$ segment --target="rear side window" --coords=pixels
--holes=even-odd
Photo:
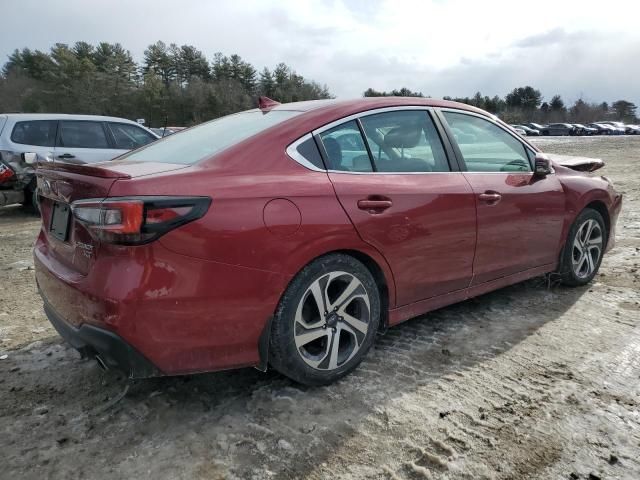
[[[272,110],[266,113],[259,111],[249,111],[227,116],[189,129],[174,135],[167,136],[161,141],[152,143],[119,159],[125,158],[138,161],[186,164],[194,164],[252,136],[302,113],[297,111]]]
[[[356,121],[349,121],[319,134],[326,153],[329,170],[360,172],[372,172],[373,170],[370,158],[365,144]]]
[[[83,148],[106,149],[110,148],[102,122],[84,121],[60,121],[60,131],[59,146],[69,148]]]
[[[109,127],[113,135],[115,142],[115,148],[120,149],[125,149],[129,150],[137,148],[156,140],[156,138],[143,129],[135,125],[109,122]]]
[[[314,138],[311,137],[306,140],[298,145],[296,149],[298,154],[300,154],[303,158],[309,162],[314,166],[321,169],[325,168],[323,161],[317,146],[315,142]]]
[[[532,170],[524,145],[505,130],[483,118],[465,114],[450,112],[443,112],[459,148],[468,171],[473,172],[527,172]]]
[[[425,111],[416,110],[412,111],[395,111],[371,115],[361,118],[362,125],[378,172],[446,172],[450,170],[446,155],[439,136],[430,115]]]
[[[57,121],[53,120],[35,120],[33,121],[27,121],[17,122],[14,126],[11,136],[11,141],[15,143],[28,145],[53,147],[55,144],[55,140]]]

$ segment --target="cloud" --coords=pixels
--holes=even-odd
[[[547,98],[558,92],[569,102],[581,95],[597,101],[625,98],[640,104],[640,91],[633,79],[639,78],[640,36],[637,21],[640,5],[632,1],[617,0],[616,8],[601,9],[596,1],[583,0],[577,13],[575,3],[552,0],[536,0],[535,7],[525,12],[497,0],[474,2],[458,0],[283,0],[268,2],[260,0],[186,0],[178,4],[170,0],[92,2],[89,9],[85,0],[22,0],[3,12],[3,27],[0,31],[0,58],[5,58],[15,48],[29,47],[46,50],[56,42],[73,43],[78,40],[120,42],[141,62],[146,46],[158,40],[194,45],[210,58],[218,51],[228,54],[237,53],[260,69],[284,61],[304,76],[325,84],[339,97],[359,96],[367,87],[388,90],[404,86],[435,96],[471,96],[478,90],[487,95],[503,95],[515,87],[529,84],[540,89]]]

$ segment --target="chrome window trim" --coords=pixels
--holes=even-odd
[[[324,172],[337,174],[360,175],[422,175],[464,173],[499,174],[526,174],[533,173],[533,171],[523,172],[473,172],[452,170],[443,172],[357,172],[319,168],[314,165],[305,158],[297,151],[297,147],[306,140],[342,124],[368,116],[395,111],[412,111],[421,110],[433,114],[436,108],[443,112],[447,111],[472,115],[486,120],[505,131],[515,138],[526,148],[531,150],[535,156],[535,152],[528,143],[522,141],[520,136],[507,130],[499,123],[494,120],[494,116],[480,114],[462,109],[412,105],[414,106],[404,106],[386,107],[368,110],[347,116],[331,122],[315,129],[301,137],[289,145],[286,149],[286,154],[295,161],[310,170],[318,172]]]
[[[533,147],[518,134],[507,129],[500,123],[496,121],[497,117],[494,115],[489,116],[485,115],[479,114],[475,112],[447,107],[444,107],[439,109],[443,113],[448,112],[468,115],[480,118],[486,120],[507,133],[517,140],[523,145],[525,149],[530,150],[535,156],[537,152]],[[534,170],[529,159],[529,164]]]
[[[323,168],[318,167],[309,161],[303,156],[299,153],[297,149],[299,145],[314,137],[311,133],[307,133],[307,134],[301,137],[286,148],[286,154],[298,163],[310,170],[318,172],[326,172],[327,170]]]

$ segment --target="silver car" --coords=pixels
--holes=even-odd
[[[159,136],[135,122],[123,118],[85,115],[47,114],[0,114],[0,206],[17,203],[37,207],[35,188],[34,163],[38,161],[61,162],[82,164],[99,162],[112,159],[126,152],[156,140]]]

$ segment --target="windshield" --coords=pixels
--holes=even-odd
[[[297,111],[274,110],[266,113],[257,110],[253,110],[220,118],[172,135],[118,158],[118,160],[132,160],[144,162],[176,163],[190,165],[215,154],[266,129],[302,113]]]

